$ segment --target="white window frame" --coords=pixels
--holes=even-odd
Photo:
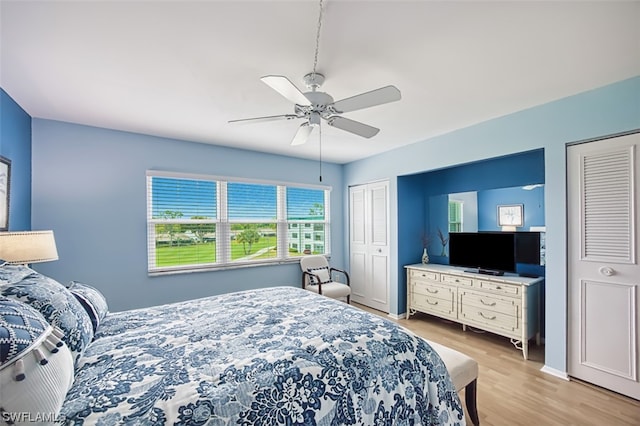
[[[290,224],[320,224],[324,225],[325,238],[322,244],[325,250],[324,255],[330,256],[331,239],[330,202],[331,186],[303,184],[297,183],[208,175],[149,170],[146,172],[147,198],[147,211],[146,215],[147,229],[147,246],[148,272],[150,276],[248,267],[297,262],[304,254],[293,256],[289,254],[288,235]],[[276,258],[241,261],[231,261],[231,252],[227,247],[226,241],[230,239],[231,223],[244,223],[244,220],[236,221],[230,221],[228,217],[227,190],[227,183],[240,183],[276,186],[277,196],[277,205],[276,232],[278,244]],[[190,219],[153,219],[152,181],[153,177],[212,181],[216,182],[216,195],[217,217],[213,219],[194,220]],[[160,223],[211,223],[216,225],[216,259],[215,263],[157,267],[156,262],[155,225]],[[324,220],[287,220],[286,188],[298,188],[324,191]],[[257,219],[260,223],[274,222]],[[300,235],[301,229],[296,225],[297,231]]]

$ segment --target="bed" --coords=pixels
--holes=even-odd
[[[54,420],[68,424],[114,425],[118,424],[249,425],[329,425],[466,424],[461,403],[442,360],[427,342],[391,321],[340,302],[295,287],[277,287],[240,292],[130,311],[107,313],[106,304],[97,290],[85,284],[74,283],[68,288],[64,287],[88,314],[92,337],[81,351],[72,344],[73,379]],[[0,295],[29,304],[23,285],[21,292],[0,273]],[[59,316],[48,319],[54,331],[64,341],[66,323],[54,324]],[[41,286],[43,281],[61,292],[49,279],[33,271],[29,278]],[[30,303],[36,309],[44,304]],[[51,360],[59,355],[47,354]]]

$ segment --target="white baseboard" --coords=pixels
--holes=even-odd
[[[561,371],[550,367],[546,365],[539,370],[547,374],[549,374],[559,378],[565,380],[569,381],[569,377],[566,372]]]
[[[395,320],[403,319],[407,316],[406,315],[405,313],[401,314],[394,314],[390,313],[387,315]]]

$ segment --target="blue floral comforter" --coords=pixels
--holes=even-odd
[[[108,314],[78,365],[74,384],[68,394],[61,413],[69,424],[114,425],[118,424],[245,425],[416,425],[465,423],[460,401],[442,361],[426,342],[390,321],[334,300],[293,287],[277,287],[229,294],[167,305]]]

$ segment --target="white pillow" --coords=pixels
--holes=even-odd
[[[63,403],[67,393],[73,382],[74,372],[74,364],[71,352],[61,339],[62,332],[48,324],[40,312],[30,306],[18,301],[0,297],[0,418],[4,421],[10,420],[15,424],[54,423]]]
[[[308,272],[315,275],[317,275],[320,280],[320,283],[324,284],[332,281],[328,267],[322,267],[318,268],[308,268]],[[310,284],[317,285],[316,278],[311,274],[309,277]]]

